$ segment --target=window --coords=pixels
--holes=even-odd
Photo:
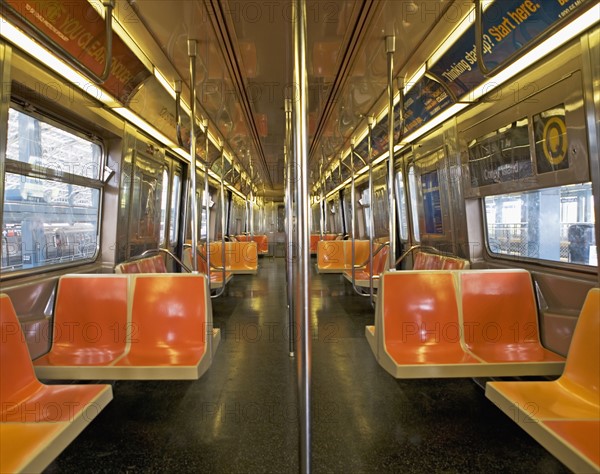
[[[402,241],[408,240],[408,219],[406,203],[406,197],[402,171],[398,171],[395,176],[396,193],[396,197],[397,211],[399,216],[400,226],[399,230],[400,232],[400,237]]]
[[[418,207],[418,195],[417,180],[414,165],[409,168],[408,174],[409,194],[411,205],[411,215],[413,216],[412,223],[414,240],[415,244],[420,242],[419,220]]]
[[[10,107],[8,116],[5,185],[2,221],[2,237],[3,241],[1,260],[2,273],[66,263],[92,260],[97,256],[101,181],[103,154],[102,147],[97,143],[53,123],[44,117],[22,112],[15,107]]]
[[[488,248],[493,254],[587,265],[594,266],[598,265],[594,228],[595,223],[591,183],[567,185],[525,192],[484,197]]]
[[[423,202],[425,226],[425,232],[428,234],[444,234],[440,191],[438,171],[432,171],[421,175],[421,189],[423,198]]]
[[[163,171],[162,184],[161,201],[160,210],[161,208],[160,220],[160,227],[159,246],[163,248],[165,244],[166,222],[166,213],[168,204],[167,202],[169,178],[169,174],[165,168]]]
[[[170,206],[170,216],[169,229],[170,235],[169,242],[171,246],[176,245],[178,238],[179,223],[180,203],[181,182],[181,178],[180,174],[174,174],[173,179]]]

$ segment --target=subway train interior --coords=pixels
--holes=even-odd
[[[600,240],[600,3],[591,0],[0,0],[0,305],[0,472],[406,473],[527,473],[600,472],[600,298],[597,245]]]

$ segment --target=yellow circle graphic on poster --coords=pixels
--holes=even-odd
[[[543,132],[543,148],[544,154],[548,162],[553,165],[557,165],[561,163],[566,156],[567,152],[566,126],[562,117],[551,117],[545,124]]]

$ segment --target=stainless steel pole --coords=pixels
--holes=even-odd
[[[390,244],[389,257],[389,270],[395,270],[396,248],[396,223],[394,185],[394,97],[393,64],[395,48],[395,36],[386,36],[386,47],[388,71],[388,148],[389,155],[388,158],[388,194],[389,202],[388,206],[389,224],[389,240]]]
[[[196,73],[197,40],[188,39],[188,53],[190,65],[190,108],[191,112],[190,123],[190,133],[191,181],[191,233],[192,255],[192,272],[198,272],[198,258],[197,254],[198,236],[198,211],[197,198],[196,155],[196,136],[195,117],[196,95],[195,85]]]
[[[210,167],[209,150],[208,120],[204,119],[203,124],[205,131],[205,165],[204,188],[204,205],[206,212],[206,224],[205,251],[207,271],[206,272],[208,280],[210,283],[211,267],[210,231],[210,209],[209,180],[209,171]]]
[[[368,162],[369,204],[369,265],[371,269],[369,277],[369,296],[371,305],[374,307],[374,298],[373,275],[372,268],[373,270],[373,256],[374,234],[373,197],[373,175],[372,142],[372,130],[375,122],[374,117],[368,117],[368,140],[367,138],[368,150],[367,156]]]
[[[294,241],[293,234],[294,230],[293,221],[294,210],[293,203],[293,173],[294,169],[293,165],[291,149],[292,113],[292,103],[291,99],[285,99],[286,129],[286,144],[284,148],[285,168],[286,172],[285,189],[286,235],[286,249],[285,253],[286,259],[287,280],[288,312],[289,353],[290,357],[294,357],[295,353],[295,340],[294,295],[294,270],[293,266],[294,258]]]
[[[308,94],[306,52],[306,0],[294,0],[293,24],[294,82],[298,92],[294,105],[295,151],[297,178],[295,182],[297,189],[297,233],[299,272],[296,284],[296,320],[299,325],[299,343],[297,347],[297,363],[299,380],[300,424],[300,467],[302,473],[309,473],[311,469],[311,431],[310,427],[311,413],[311,360],[310,299],[310,252],[308,174],[308,147],[307,102]]]

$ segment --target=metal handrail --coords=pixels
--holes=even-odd
[[[432,253],[439,255],[444,256],[444,253],[433,247],[425,245],[417,244],[412,246],[408,249],[396,260],[395,264],[396,266],[401,263],[402,260],[412,252],[417,249],[424,249]]]
[[[140,256],[127,260],[121,263],[127,263],[127,262],[139,260],[146,257],[151,254],[157,254],[164,253],[171,257],[174,261],[182,267],[186,272],[191,273],[191,269],[184,264],[177,256],[167,249],[163,248],[158,248],[156,249],[149,249],[143,252]]]
[[[221,173],[220,186],[220,192],[221,230],[221,252],[222,266],[221,268],[223,284],[219,291],[216,292],[215,295],[211,295],[211,298],[215,298],[219,297],[224,293],[226,284],[226,271],[225,267],[226,265],[225,242],[225,202],[224,179]],[[223,145],[221,145],[220,158],[221,156],[221,169],[224,169],[225,158]],[[208,159],[208,146],[207,148],[207,161]],[[208,229],[207,231],[207,238],[208,236]]]
[[[373,253],[373,257],[375,257],[381,250],[387,246],[389,246],[389,241],[381,244],[380,245]],[[359,268],[364,267],[370,262],[370,258],[366,260],[362,264],[356,265],[354,265],[354,268]]]
[[[197,254],[204,262],[208,263],[208,261],[205,254],[199,249],[197,249]],[[222,266],[217,266],[212,263],[210,263],[210,268],[214,269],[218,271],[222,271],[226,268]],[[183,244],[183,248],[191,248],[193,247],[189,244]]]

